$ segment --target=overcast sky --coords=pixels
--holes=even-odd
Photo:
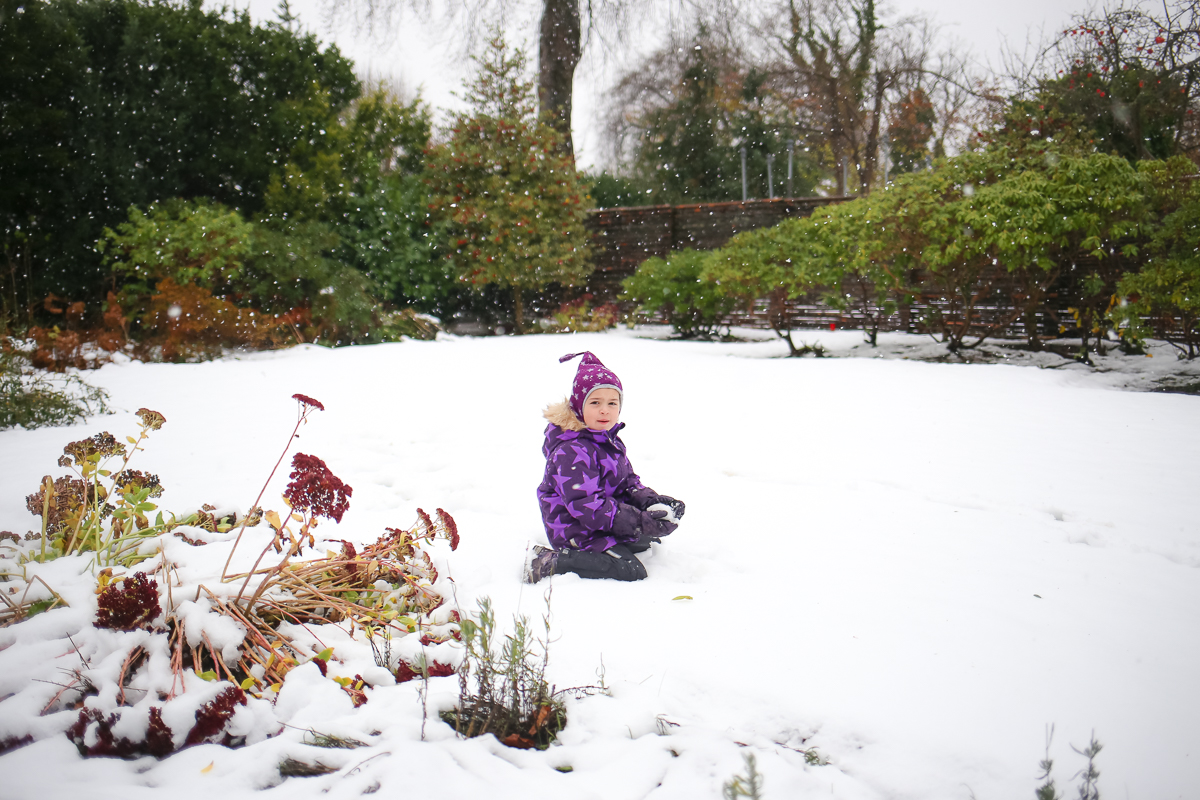
[[[302,26],[324,42],[333,42],[355,63],[360,75],[390,79],[411,93],[418,92],[435,109],[458,105],[451,92],[458,90],[468,74],[469,62],[463,57],[461,39],[435,22],[423,22],[411,14],[385,32],[369,33],[362,24],[348,17],[330,21],[328,0],[291,0],[293,12],[299,16]],[[976,60],[999,67],[1004,43],[1020,51],[1028,39],[1037,40],[1043,30],[1048,37],[1063,29],[1073,13],[1088,10],[1088,0],[892,0],[890,16],[924,13],[942,28],[944,36],[958,41]],[[584,168],[603,161],[602,143],[597,118],[603,105],[603,94],[622,65],[586,57],[577,74],[573,123],[578,161]],[[274,19],[279,0],[230,0],[239,9],[248,8],[255,23]],[[527,2],[527,10],[512,18],[508,28],[531,37],[537,28],[537,2]],[[646,23],[637,43],[647,49],[659,43],[652,26]],[[531,63],[536,61],[536,45],[530,48]]]

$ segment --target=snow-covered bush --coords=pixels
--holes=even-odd
[[[465,738],[492,734],[504,744],[520,748],[546,748],[566,723],[565,705],[544,679],[548,658],[549,622],[545,618],[546,640],[536,644],[527,617],[515,617],[513,633],[498,636],[490,598],[482,598],[478,613],[459,623],[466,656],[459,668],[460,692],[457,708],[442,713],[441,718]]]
[[[29,510],[41,518],[41,532],[22,540],[10,533],[0,551],[1,625],[22,624],[51,611],[80,660],[57,690],[34,701],[86,756],[161,757],[199,742],[236,746],[274,736],[280,729],[274,705],[294,669],[301,666],[301,682],[328,681],[357,708],[369,701],[371,686],[403,681],[416,662],[425,675],[452,675],[456,658],[437,646],[458,639],[458,612],[447,603],[451,593],[426,549],[438,538],[457,549],[459,537],[455,520],[441,508],[432,516],[418,509],[418,521],[409,528],[387,528],[375,542],[362,548],[339,538],[340,553],[315,539],[319,521],[341,522],[354,492],[317,456],[295,453],[285,493],[286,513],[259,510],[257,497],[250,514],[240,517],[208,506],[183,518],[162,514],[151,501],[163,493],[158,477],[128,468],[131,456],[166,419],[155,411],[140,409],[141,434],[123,444],[107,432],[69,444],[59,462],[75,476],[46,477],[39,492],[27,498]],[[356,631],[399,641],[395,663],[376,670]],[[276,469],[285,457],[298,429],[322,404],[298,394],[298,417]],[[52,729],[43,725],[6,736],[0,749],[25,744]],[[255,549],[237,559],[240,571],[230,570],[239,546],[253,542]],[[63,581],[62,594],[53,589],[44,575]],[[420,659],[429,651],[431,668]]]

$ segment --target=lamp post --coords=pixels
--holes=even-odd
[[[787,150],[788,156],[786,188],[786,197],[793,197],[793,173],[794,151],[794,141],[789,141]]]
[[[746,202],[748,198],[747,169],[747,151],[744,145],[740,149],[741,176],[742,184],[742,201]]]

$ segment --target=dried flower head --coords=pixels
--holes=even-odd
[[[156,581],[147,578],[144,573],[138,572],[133,576],[107,586],[99,593],[97,614],[94,625],[98,628],[103,628],[128,631],[146,626],[161,613]]]
[[[128,486],[137,489],[150,489],[148,497],[154,498],[162,496],[163,490],[157,475],[145,473],[140,471],[128,469],[114,475],[114,482],[118,491],[124,491]]]
[[[235,713],[237,705],[246,705],[247,701],[244,691],[237,687],[232,686],[223,690],[212,700],[202,705],[195,713],[196,722],[186,737],[184,746],[207,742],[225,744],[230,737],[225,731],[226,725]]]
[[[136,741],[114,735],[113,729],[125,714],[134,713],[132,709],[124,709],[120,716],[114,713],[106,715],[93,707],[83,709],[74,723],[67,729],[66,734],[76,745],[82,756],[97,756],[133,759],[145,755],[163,758],[175,751],[171,729],[163,722],[160,708],[152,706],[149,710],[149,721],[144,740]],[[94,723],[95,727],[93,736],[87,736],[87,731]],[[89,739],[95,739],[94,743],[86,744]]]
[[[292,396],[295,399],[300,403],[302,407],[306,406],[320,410],[325,410],[324,405],[317,400],[305,395],[297,393]]]
[[[417,508],[418,522],[417,524],[420,528],[420,533],[416,535],[422,536],[430,539],[435,533],[434,523],[428,514],[422,508]]]
[[[455,670],[452,665],[434,661],[429,667],[428,672],[431,677],[447,677],[455,674]]]
[[[283,495],[295,510],[332,519],[339,523],[348,507],[352,489],[333,474],[322,460],[314,456],[298,453],[293,458],[293,469],[289,476],[290,481]]]
[[[53,488],[48,508],[46,506],[46,475],[38,492],[27,496],[27,509],[35,516],[42,516],[44,509],[47,513],[46,526],[48,533],[52,535],[61,531],[67,524],[68,519],[72,512],[83,506],[92,504],[96,498],[94,484],[65,476],[53,481]]]
[[[456,523],[452,516],[439,507],[436,512],[439,522],[449,542],[452,551],[456,550],[459,544],[460,539]]]
[[[388,527],[375,543],[364,550],[364,556],[371,558],[392,558],[403,560],[412,556],[415,551],[411,533],[407,530]]]
[[[145,752],[158,758],[163,758],[172,753],[174,749],[173,736],[171,729],[162,720],[160,707],[150,707],[149,712],[149,724],[144,742],[144,748]]]
[[[365,562],[359,560],[357,551],[353,543],[344,540],[340,540],[342,544],[342,552],[340,558],[345,562],[339,570],[345,579],[353,585],[362,579],[364,583],[368,572]]]
[[[420,673],[416,671],[406,662],[402,660],[398,664],[395,673],[395,678],[397,683],[404,683],[420,677]]]
[[[135,413],[141,420],[144,427],[149,430],[159,430],[166,421],[165,417],[159,412],[145,408],[141,408]]]
[[[103,432],[86,439],[70,443],[64,449],[65,456],[59,459],[59,466],[81,465],[94,455],[98,455],[102,457],[118,456],[124,456],[126,452],[125,446],[117,441],[115,437],[109,432]]]

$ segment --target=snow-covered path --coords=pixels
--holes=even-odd
[[[162,476],[165,508],[185,510],[206,503],[249,505],[292,428],[295,391],[324,402],[294,448],[320,457],[355,490],[348,514],[327,536],[372,542],[385,526],[408,526],[417,507],[443,507],[457,518],[463,546],[440,556],[456,580],[460,604],[490,595],[501,618],[543,614],[545,585],[523,586],[518,579],[528,543],[544,540],[533,491],[542,474],[540,409],[566,392],[575,366],[556,363],[563,353],[593,350],[626,386],[623,439],[644,483],[688,502],[685,524],[646,560],[650,579],[633,585],[554,578],[550,677],[559,687],[594,683],[599,665],[614,693],[573,702],[561,745],[544,752],[515,752],[491,740],[458,741],[436,720],[420,742],[421,709],[413,684],[375,689],[367,706],[353,712],[336,686],[297,669],[280,698],[281,722],[362,737],[382,731],[370,748],[330,755],[348,768],[330,776],[287,780],[266,793],[282,797],[352,797],[377,784],[383,796],[474,797],[717,798],[749,746],[766,778],[764,798],[1007,798],[1032,796],[1047,724],[1055,723],[1056,778],[1068,789],[1091,731],[1106,745],[1097,762],[1104,796],[1152,799],[1192,797],[1200,779],[1200,397],[1113,391],[1086,373],[864,359],[782,359],[776,342],[724,344],[655,341],[622,333],[459,339],[327,350],[309,347],[194,365],[110,365],[91,376],[124,412],[71,430],[0,431],[0,530],[33,528],[23,502],[67,442],[104,428],[122,436],[136,428],[131,412],[144,405],[168,417],[136,465]],[[159,761],[82,760],[64,736],[52,736],[0,758],[0,798],[141,797],[169,790],[174,798],[249,797],[278,780],[275,764],[299,746],[302,730],[235,751],[205,745]],[[0,667],[31,657],[35,643],[5,632]],[[0,699],[0,739],[29,724]],[[456,693],[454,678],[434,679],[432,703]],[[832,763],[808,766],[796,749],[814,747]],[[267,496],[269,508],[287,480],[282,471]]]

